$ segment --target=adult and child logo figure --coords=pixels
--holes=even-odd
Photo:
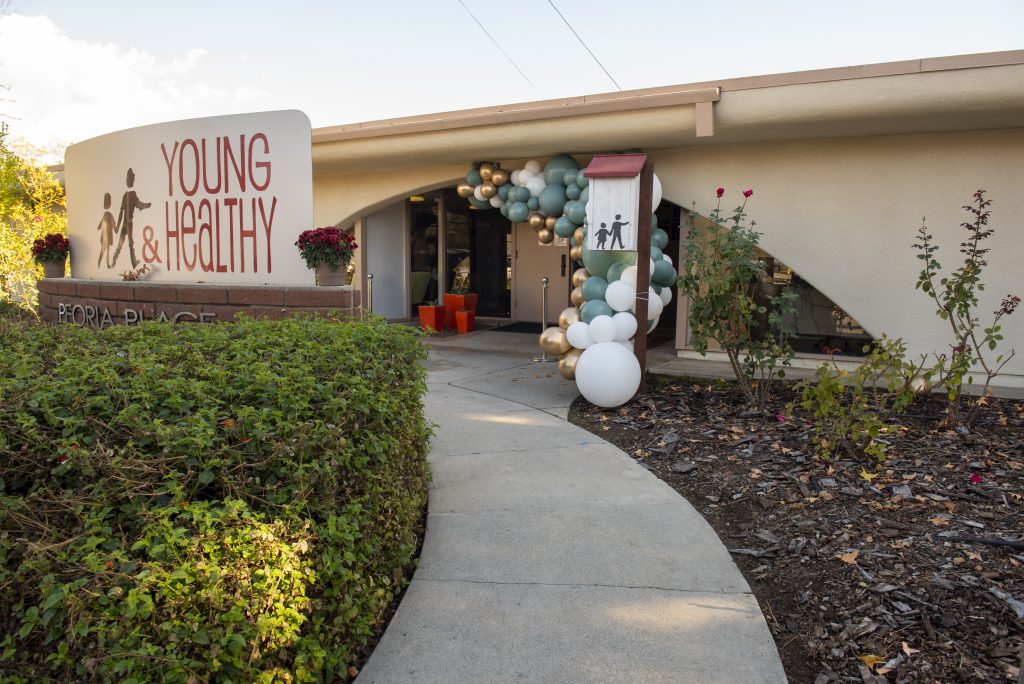
[[[133,170],[129,167],[126,177],[127,189],[122,198],[118,216],[116,221],[109,210],[111,205],[111,197],[109,193],[104,194],[103,206],[105,211],[98,226],[100,234],[100,251],[97,266],[101,266],[106,256],[106,267],[113,269],[127,237],[130,258],[133,268],[137,268],[139,264],[134,247],[133,219],[135,210],[142,210],[150,207],[152,203],[142,202],[133,188],[135,177]],[[118,242],[111,260],[110,251],[116,234],[118,238]]]
[[[615,214],[616,221],[612,222],[612,227],[610,232],[607,228],[607,223],[601,222],[601,227],[595,234],[597,238],[597,245],[598,249],[606,249],[605,243],[610,234],[612,239],[611,244],[607,249],[614,249],[616,241],[618,241],[620,249],[625,249],[622,237],[622,228],[630,223],[621,221],[621,214]]]

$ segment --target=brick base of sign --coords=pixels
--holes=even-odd
[[[301,313],[337,313],[354,319],[360,315],[360,297],[358,291],[349,287],[226,286],[176,284],[137,282],[113,282],[68,278],[39,280],[39,315],[43,321],[69,323],[97,327],[153,320],[173,322],[205,322],[230,321],[239,313],[257,317],[282,318]]]

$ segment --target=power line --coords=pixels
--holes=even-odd
[[[462,0],[458,0],[459,3],[494,44],[516,70],[533,89],[537,92],[538,96],[542,96],[541,92],[536,86],[526,75],[482,24],[466,5]]]
[[[553,0],[548,0],[549,3],[565,24],[598,65],[620,92],[622,88],[598,59],[563,15],[554,4]]]

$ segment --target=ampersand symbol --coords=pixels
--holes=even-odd
[[[143,260],[147,263],[162,263],[158,253],[159,241],[154,239],[154,230],[152,226],[146,225],[143,230],[143,245],[142,252]]]

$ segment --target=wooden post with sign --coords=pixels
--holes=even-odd
[[[591,199],[593,211],[588,208],[589,226],[587,236],[587,249],[592,250],[637,252],[637,281],[634,310],[637,321],[637,332],[634,338],[634,353],[640,365],[641,373],[640,391],[645,390],[646,374],[648,298],[650,288],[650,260],[653,202],[653,165],[644,154],[609,154],[595,156],[583,173],[591,180]]]

